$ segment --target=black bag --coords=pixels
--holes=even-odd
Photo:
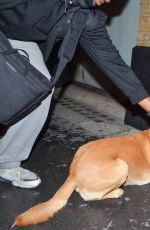
[[[9,127],[17,122],[33,111],[37,107],[38,107],[45,98],[51,93],[52,89],[52,80],[50,81],[39,71],[35,67],[30,64],[28,54],[23,50],[25,55],[21,55],[16,49],[13,49],[9,41],[1,31],[0,33],[0,136],[4,135]]]
[[[59,31],[59,25],[58,29],[53,31],[54,28],[57,28],[56,23],[59,22],[64,14],[64,8],[61,8],[56,0],[47,0],[43,1],[33,0],[16,0],[12,8],[7,5],[3,11],[4,7],[0,8],[0,30],[2,30],[4,34],[0,33],[0,67],[3,73],[1,78],[0,76],[0,85],[2,85],[1,81],[4,81],[0,91],[0,108],[4,107],[0,112],[0,136],[4,135],[8,128],[26,116],[31,112],[39,105],[40,105],[43,99],[50,94],[52,89],[56,84],[60,77],[67,63],[71,61],[77,46],[81,33],[83,30],[88,17],[89,12],[83,10],[74,15],[74,20],[69,25],[65,35],[58,54],[59,62],[54,78],[51,78],[50,82],[22,56],[14,49],[12,47],[8,40],[3,34],[12,39],[28,41],[35,40],[38,44],[38,41],[46,41],[44,56],[46,61]],[[6,72],[8,72],[8,76],[6,76]],[[9,2],[13,4],[10,0]],[[19,3],[15,4],[19,1]]]

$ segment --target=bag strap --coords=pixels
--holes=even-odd
[[[88,14],[88,13],[89,12],[78,9],[80,10],[74,14],[72,21],[69,26],[66,34],[59,51],[58,55],[60,60],[57,68],[55,76],[53,79],[53,87],[55,86],[61,75],[61,74],[65,67],[67,63],[71,61],[75,52],[80,36],[85,26],[87,20]]]

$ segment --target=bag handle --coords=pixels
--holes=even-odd
[[[26,77],[29,71],[30,65],[30,59],[28,54],[25,50],[21,49],[12,49],[14,48],[4,51],[3,52],[4,55],[10,55],[14,53],[18,53],[16,52],[21,51],[26,55],[22,55],[22,54],[20,55],[27,59],[26,66],[25,67],[24,74]]]

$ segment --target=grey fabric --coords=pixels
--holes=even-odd
[[[47,117],[51,99],[52,95],[52,94],[47,98],[46,98],[38,108],[29,115],[19,122],[11,127],[10,128],[6,134],[1,140],[0,138],[0,168],[9,168],[18,167],[23,160],[27,159],[31,151],[33,145],[38,135],[44,124]],[[44,63],[42,54],[37,44],[32,42],[27,42],[12,40],[10,40],[11,43],[13,47],[19,49],[23,49],[28,52],[32,65],[34,66],[40,71],[49,79],[50,79],[50,75]]]

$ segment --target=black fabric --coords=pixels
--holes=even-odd
[[[47,79],[44,75],[31,65],[28,59],[28,55],[24,50],[25,54],[22,55],[12,48],[11,44],[2,32],[0,32],[0,92],[0,133],[1,137],[5,132],[3,131],[9,128],[9,127],[23,118],[41,104],[42,100],[47,97],[50,93],[52,89],[52,82]]]
[[[1,10],[0,13],[0,28],[8,38],[21,40],[26,41],[44,41],[47,39],[47,35],[48,33],[51,29],[57,22],[65,12],[64,3],[63,5],[63,2],[61,6],[57,3],[60,1],[52,0],[45,0],[41,1],[37,0],[28,0],[24,1],[22,0],[22,3],[16,5],[5,10]],[[63,11],[62,9],[63,6]]]
[[[52,50],[51,54],[46,63],[47,67],[49,71],[52,76],[56,76],[55,75],[58,65],[59,61],[58,57],[58,53],[62,43],[62,41],[58,41],[54,46]],[[72,82],[72,79],[70,75],[71,71],[71,65],[72,64],[68,63],[61,75],[60,79],[58,81],[55,86],[55,88],[59,88],[64,86]]]
[[[134,73],[121,58],[111,41],[106,30],[106,15],[101,11],[93,9],[87,9],[78,7],[74,7],[70,9],[66,9],[65,5],[63,0],[29,0],[25,2],[7,10],[0,11],[0,29],[6,34],[8,38],[26,41],[34,41],[38,43],[43,53],[45,62],[47,60],[60,33],[63,34],[62,39],[67,38],[62,44],[61,50],[58,55],[58,59],[63,56],[63,62],[61,59],[61,71],[56,71],[58,78],[66,64],[71,60],[77,45],[77,39],[79,43],[85,51],[102,70],[130,100],[134,104],[138,103],[141,100],[148,96],[148,95],[141,83]],[[65,22],[65,26],[60,24],[63,20]],[[71,19],[68,15],[72,15]],[[73,22],[78,19],[78,22]],[[74,36],[68,36],[69,34]]]
[[[87,6],[92,7],[93,7],[93,1],[91,0],[85,0],[85,1],[87,5]]]
[[[79,43],[84,50],[92,59],[98,66],[110,79],[130,100],[132,104],[136,104],[143,99],[148,96],[148,94],[140,81],[135,74],[131,69],[123,60],[116,49],[113,45],[110,39],[106,29],[106,21],[107,17],[104,13],[100,11],[96,11],[96,14],[90,14],[86,25],[80,39]]]
[[[3,10],[9,9],[13,7],[18,6],[18,5],[23,3],[27,1],[28,0],[1,0],[0,3],[0,11]]]
[[[132,68],[136,74],[139,79],[140,79],[148,93],[150,94],[150,51],[150,47],[136,47],[133,49],[132,58]],[[138,106],[132,106],[126,110],[125,119],[125,124],[131,125],[132,126],[140,130],[144,130],[149,128],[150,126],[150,117],[148,117],[145,111]]]
[[[59,59],[59,63],[56,71],[55,76],[50,82],[37,70],[23,57],[12,48],[8,40],[2,32],[0,35],[0,43],[2,51],[4,48],[5,53],[2,52],[0,57],[0,65],[1,74],[0,83],[1,87],[0,92],[0,107],[2,108],[0,112],[0,119],[1,127],[5,126],[7,128],[14,124],[26,116],[40,105],[43,99],[44,99],[50,94],[52,89],[56,84],[60,77],[62,72],[67,64],[72,58],[74,54],[78,41],[86,23],[88,14],[83,14],[82,12],[78,12],[78,15],[75,15],[71,24],[70,22],[58,54]],[[2,136],[5,132],[2,129]],[[68,45],[70,48],[66,49]]]

